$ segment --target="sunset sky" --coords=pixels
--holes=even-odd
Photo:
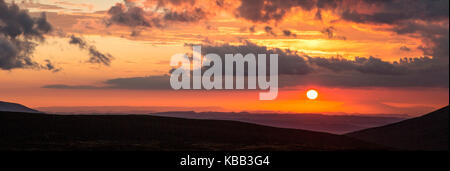
[[[0,0],[0,101],[16,102],[32,107],[69,106],[153,106],[176,107],[187,107],[200,111],[204,108],[213,108],[219,111],[263,111],[297,113],[362,114],[405,114],[412,115],[424,114],[449,104],[449,0],[389,0],[383,1],[361,0],[150,0],[32,0],[17,1]],[[237,90],[172,90],[169,85],[170,57],[178,53],[192,53],[192,44],[201,45],[205,53],[262,53],[279,52],[280,91],[277,99],[272,101],[258,101],[259,91]],[[318,90],[319,96],[316,100],[307,100],[306,91],[310,89]],[[24,14],[33,17],[32,21],[25,20]],[[31,31],[24,29],[31,22]],[[16,11],[15,5],[26,11]],[[14,28],[23,32],[13,32]]]

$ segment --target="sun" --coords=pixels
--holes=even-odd
[[[308,99],[313,100],[317,99],[318,95],[318,92],[315,90],[308,90],[306,94]]]

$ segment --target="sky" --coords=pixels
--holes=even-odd
[[[187,0],[26,0],[22,1],[0,0],[0,101],[16,102],[32,107],[69,106],[163,106],[169,110],[176,107],[187,107],[198,111],[202,109],[239,112],[244,111],[292,113],[366,114],[397,114],[420,115],[448,105],[449,101],[449,0],[388,0],[384,1],[356,0]],[[245,90],[178,90],[172,90],[169,85],[170,57],[178,53],[192,54],[192,45],[202,45],[202,52],[222,54],[231,53],[270,53],[275,52],[279,54],[279,81],[280,87],[278,98],[272,101],[258,101],[259,91]],[[309,88],[319,91],[319,97],[315,100],[306,99],[306,92]]]

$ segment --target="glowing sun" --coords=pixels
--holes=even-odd
[[[308,90],[306,94],[308,99],[313,100],[317,99],[318,95],[318,92],[315,90]]]

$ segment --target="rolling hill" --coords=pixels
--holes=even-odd
[[[332,115],[310,114],[263,114],[241,113],[208,112],[161,112],[159,113],[151,113],[151,115],[156,116],[172,117],[192,119],[222,120],[228,120],[237,121],[256,124],[281,128],[288,128],[306,130],[336,134],[343,134],[356,131],[398,122],[403,120],[406,118],[382,116],[368,116],[346,115]]]
[[[0,101],[0,111],[11,112],[18,112],[35,113],[42,113],[38,111],[27,107],[23,105],[15,103],[5,102]]]
[[[381,146],[368,143],[345,136],[310,131],[263,126],[235,121],[203,120],[172,118],[166,117],[137,115],[55,115],[7,112],[0,112],[0,150],[154,150],[158,151],[185,150],[248,150],[303,151],[329,151],[352,150],[381,150],[386,148]]]
[[[398,148],[396,149],[413,150],[438,151],[442,150],[449,151],[449,106],[423,116],[380,127],[372,128],[367,129],[347,134],[347,136],[374,143],[391,147]]]

